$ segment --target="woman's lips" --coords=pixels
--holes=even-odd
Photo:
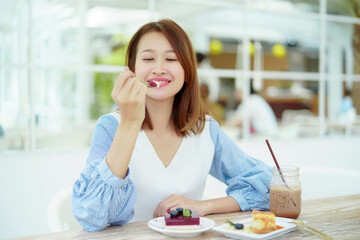
[[[167,86],[171,81],[169,79],[163,78],[154,78],[147,80],[149,84],[150,87],[158,87],[156,88]]]

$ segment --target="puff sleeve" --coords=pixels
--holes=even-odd
[[[77,220],[83,227],[86,231],[93,232],[102,230],[110,225],[122,225],[130,221],[134,214],[134,206],[136,198],[136,190],[129,176],[129,170],[125,179],[121,179],[114,175],[109,168],[105,160],[106,155],[109,150],[113,140],[118,124],[117,120],[112,115],[104,115],[99,120],[95,127],[88,157],[86,164],[79,178],[73,185],[72,202],[72,208],[73,214]]]

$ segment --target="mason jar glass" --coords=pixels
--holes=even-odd
[[[273,170],[272,179],[270,185],[270,211],[274,213],[278,217],[283,217],[295,219],[300,215],[301,209],[301,183],[299,177],[299,168],[294,166],[283,166],[280,173],[277,167],[274,167]]]

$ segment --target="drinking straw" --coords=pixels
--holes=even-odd
[[[277,168],[281,178],[287,188],[290,189],[287,183],[286,182],[281,170],[279,165],[274,154],[269,142],[267,138],[266,141],[265,139],[267,145],[269,149],[273,159]],[[296,205],[292,198],[291,199],[292,203],[293,203],[295,207]]]

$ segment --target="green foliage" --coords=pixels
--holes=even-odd
[[[94,102],[91,106],[90,113],[90,115],[92,119],[96,119],[100,117],[102,115],[109,112],[114,104],[113,100],[111,96],[111,92],[113,87],[114,81],[116,78],[118,74],[110,73],[100,73],[96,72],[98,73],[94,73],[94,97],[95,101]]]
[[[95,72],[94,75],[94,102],[91,106],[90,115],[92,119],[97,119],[102,115],[107,113],[111,111],[114,104],[113,100],[111,96],[111,92],[115,81],[119,73],[107,73]],[[112,40],[114,44],[112,48],[113,51],[109,55],[101,57],[95,57],[94,62],[95,64],[104,65],[108,65],[125,66],[125,59],[128,42],[127,38],[121,35],[115,35]]]

